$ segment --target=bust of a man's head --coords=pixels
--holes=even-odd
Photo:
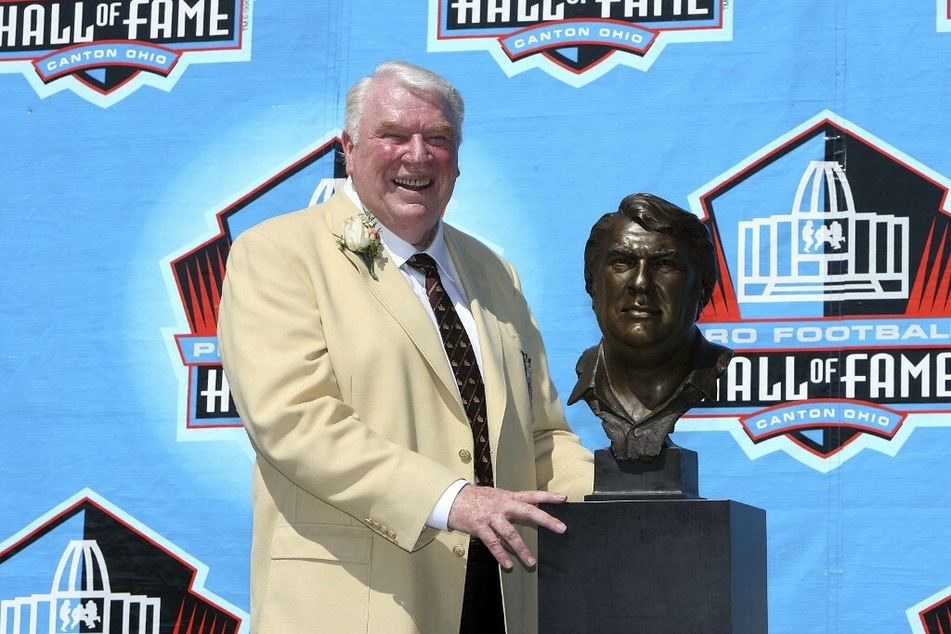
[[[634,194],[623,198],[618,210],[604,215],[594,225],[584,251],[585,287],[603,337],[600,346],[587,350],[578,363],[579,382],[568,402],[584,398],[602,420],[617,458],[631,459],[656,456],[680,415],[715,389],[716,378],[725,368],[724,349],[705,341],[695,323],[710,299],[718,277],[716,252],[708,230],[696,216],[652,194]],[[713,358],[708,372],[697,375]]]
[[[585,287],[592,300],[592,306],[607,346],[618,353],[628,355],[633,363],[653,363],[653,357],[662,358],[674,354],[689,341],[694,325],[710,298],[717,279],[716,254],[708,230],[696,216],[652,194],[632,194],[623,199],[618,210],[604,215],[593,226],[583,254]]]

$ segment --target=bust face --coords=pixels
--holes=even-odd
[[[697,317],[700,293],[700,284],[697,272],[684,246],[672,235],[653,232],[622,216],[613,221],[604,244],[600,264],[593,272],[592,289],[592,306],[603,335],[605,348],[621,352],[630,360],[654,363],[674,357],[689,340]]]

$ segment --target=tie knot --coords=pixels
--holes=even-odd
[[[407,263],[412,267],[422,272],[428,277],[432,277],[437,275],[437,266],[435,260],[429,255],[425,253],[416,253],[407,260]]]

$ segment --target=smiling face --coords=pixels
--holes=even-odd
[[[348,173],[361,200],[382,224],[402,239],[424,248],[433,237],[435,225],[446,209],[458,174],[458,127],[442,98],[436,95],[412,90],[389,77],[376,82],[368,89],[356,141],[346,130],[342,138]]]
[[[687,252],[674,236],[650,231],[623,216],[619,216],[611,222],[601,251],[600,266],[594,267],[592,279],[592,305],[603,335],[606,350],[618,352],[629,358],[653,362],[671,359],[679,353],[689,341],[698,312],[700,289],[698,278]]]

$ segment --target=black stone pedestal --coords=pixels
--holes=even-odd
[[[593,501],[542,506],[545,511],[565,522],[569,529],[562,535],[539,530],[539,632],[546,634],[569,633],[681,634],[699,632],[706,634],[763,634],[767,632],[766,512],[731,500],[683,499],[656,499],[652,500]]]

